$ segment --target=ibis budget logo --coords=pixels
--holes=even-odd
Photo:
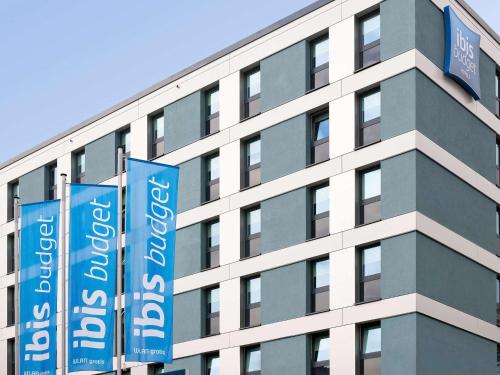
[[[480,85],[479,66],[480,44],[480,36],[467,27],[450,7],[446,6],[444,9],[445,31],[446,44],[444,73],[448,76],[453,79],[459,84],[476,100],[480,99]]]

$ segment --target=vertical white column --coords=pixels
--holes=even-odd
[[[62,346],[62,362],[61,369],[63,375],[67,374],[66,361],[66,353],[67,349],[66,336],[66,297],[66,187],[66,180],[67,176],[65,173],[61,173],[61,198],[60,229],[60,252],[62,260],[62,286],[61,290],[62,298]]]
[[[354,324],[348,325],[330,329],[330,375],[356,375],[356,328]]]
[[[122,216],[122,203],[123,195],[122,197],[123,181],[122,179],[123,175],[123,148],[119,146],[117,153],[117,184],[118,188],[117,213],[117,270],[116,274],[117,298],[117,320],[116,324],[117,328],[116,344],[117,350],[116,349],[117,363],[117,375],[122,375],[122,317],[121,313],[122,299],[121,297],[122,293]]]
[[[20,313],[20,309],[19,302],[20,304],[19,293],[19,266],[20,262],[19,257],[19,197],[14,197],[14,263],[15,284],[14,297],[15,319],[15,350],[14,348],[15,356],[15,375],[20,375],[20,356],[19,333]]]

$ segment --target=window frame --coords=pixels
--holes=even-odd
[[[311,137],[311,149],[310,153],[311,165],[318,164],[330,160],[329,150],[330,130],[328,128],[328,136],[316,141],[317,130],[315,126],[323,121],[328,121],[328,127],[329,125],[330,117],[328,108],[326,108],[315,112],[310,115]],[[318,160],[317,161],[315,155],[318,148],[326,148],[326,158]],[[324,116],[327,116],[323,120],[319,121],[319,119]]]
[[[496,70],[496,115],[499,119],[500,117],[500,67],[497,67]]]
[[[243,233],[244,237],[243,254],[242,258],[247,258],[261,255],[261,249],[260,242],[262,230],[261,222],[262,215],[261,208],[260,204],[247,208],[244,212],[244,224]],[[256,233],[251,234],[249,228],[250,230],[250,225],[249,221],[250,213],[259,210],[259,215],[260,231]],[[253,254],[250,252],[251,246],[250,248],[251,241],[255,240],[259,239],[258,253]]]
[[[57,162],[54,162],[48,165],[47,166],[47,176],[48,174],[47,183],[47,199],[49,200],[53,200],[57,199]]]
[[[15,198],[20,196],[19,195],[19,191],[20,187],[19,180],[15,180],[8,183],[8,192],[9,196],[7,204],[7,220],[11,222],[14,218],[15,202]]]
[[[246,370],[248,359],[248,354],[251,350],[258,349],[260,353],[260,357],[261,355],[261,346],[259,345],[251,345],[253,346],[244,347],[243,350],[244,350],[243,373],[245,375],[261,375],[262,369],[262,362],[260,362],[260,370],[252,371],[248,371]]]
[[[377,117],[367,121],[364,121],[363,117],[364,103],[364,99],[378,92],[380,95],[380,100],[379,107],[381,111],[381,90],[379,85],[368,90],[360,92],[357,95],[358,98],[357,103],[358,110],[357,111],[358,121],[356,141],[357,145],[356,148],[360,148],[369,146],[377,143],[381,141],[380,131],[381,123],[381,114]],[[378,127],[378,131],[379,135],[378,139],[370,142],[365,142],[363,136],[364,130],[371,127]]]
[[[322,258],[315,259],[310,262],[311,268],[311,300],[310,309],[311,313],[316,313],[325,312],[330,310],[329,296],[330,288],[330,278],[328,281],[328,285],[320,287],[316,287],[316,282],[317,276],[315,272],[315,266],[319,263],[324,261],[328,262],[328,277],[330,277],[330,271],[329,267],[330,265],[330,261],[329,257],[324,257]],[[317,309],[316,302],[316,295],[321,293],[326,293],[328,302],[326,308],[322,309]]]
[[[310,351],[311,359],[311,372],[312,372],[317,368],[329,368],[330,364],[330,360],[320,361],[315,361],[315,348],[314,350],[316,340],[326,338],[330,339],[330,336],[328,331],[323,331],[325,332],[319,332],[315,333],[311,336],[310,345],[311,353]],[[330,344],[331,346],[331,342],[330,340]]]
[[[243,184],[243,189],[250,188],[261,184],[261,176],[260,171],[262,162],[261,155],[261,144],[259,147],[259,162],[249,166],[249,146],[250,144],[258,141],[261,142],[260,134],[250,138],[244,142],[243,152],[244,156],[243,161],[243,176],[242,180]],[[253,184],[250,183],[250,173],[257,171],[255,170],[259,170],[259,174],[258,179],[259,181]]]
[[[7,255],[6,264],[7,268],[6,271],[6,275],[8,275],[14,273],[15,269],[15,249],[14,251],[15,243],[15,238],[14,233],[9,233],[7,236],[7,242],[6,251]]]
[[[212,353],[207,353],[203,356],[205,357],[204,362],[204,368],[203,373],[206,375],[210,375],[209,369],[209,363],[211,359],[219,359],[220,362],[220,356],[219,352],[210,352]]]
[[[205,306],[206,310],[205,323],[205,336],[214,336],[220,334],[220,286],[218,285],[211,287],[205,289]],[[210,293],[218,289],[219,297],[219,310],[210,314]],[[211,330],[211,323],[216,320],[217,324],[218,330],[213,332]]]
[[[209,230],[210,226],[215,224],[219,224],[219,237],[220,235],[220,218],[215,219],[211,220],[204,223],[205,229],[205,242],[206,240],[205,249],[205,260],[204,265],[205,265],[204,269],[208,270],[209,269],[216,268],[220,266],[220,240],[218,245],[213,246],[209,246],[210,241]],[[218,260],[217,264],[213,265],[211,263],[211,256],[213,252],[217,252],[218,254],[217,258]]]
[[[208,203],[216,200],[220,198],[220,155],[218,152],[205,156],[204,160],[205,164],[205,194],[203,203]],[[218,158],[219,170],[219,177],[214,179],[210,179],[211,170],[210,169],[210,164],[212,160]],[[215,185],[217,188],[217,192],[213,198],[212,196],[212,190]]]
[[[380,9],[378,8],[368,13],[358,17],[358,41],[357,46],[358,50],[357,57],[357,71],[365,69],[377,64],[381,62],[380,52],[381,36],[376,40],[366,45],[363,44],[363,23],[370,19],[380,15]],[[371,63],[364,65],[363,62],[363,57],[366,52],[373,48],[379,46],[378,59]],[[379,29],[381,28],[380,21],[379,23]]]
[[[372,375],[370,374],[365,374],[364,369],[364,364],[366,360],[377,358],[382,358],[382,350],[376,352],[364,353],[363,346],[363,338],[365,330],[375,328],[382,329],[380,321],[376,321],[378,322],[374,322],[362,325],[359,330],[359,367],[360,367],[359,371],[360,375]]]
[[[496,210],[496,235],[497,239],[496,254],[499,258],[500,256],[500,206],[497,205]]]
[[[163,111],[158,112],[149,116],[149,123],[150,133],[149,140],[150,144],[149,151],[149,159],[152,160],[160,157],[166,154],[165,145],[165,134],[161,137],[155,138],[155,127],[157,119],[163,118],[163,124],[165,127],[165,116]],[[156,153],[157,147],[158,144],[163,144],[163,154]]]
[[[311,213],[311,222],[310,239],[316,239],[328,236],[330,235],[329,217],[330,215],[330,207],[328,207],[328,211],[323,212],[318,214],[316,212],[316,206],[317,204],[315,200],[315,196],[316,191],[324,188],[328,188],[328,193],[330,193],[329,187],[329,183],[327,182],[321,184],[310,187]],[[328,227],[328,233],[320,235],[317,235],[316,228],[316,222],[323,219],[327,219]],[[330,199],[328,199],[329,203],[330,205]]]
[[[310,78],[309,88],[309,92],[329,85],[329,65],[330,59],[328,59],[328,62],[322,64],[314,68],[314,47],[320,43],[326,41],[329,43],[329,33],[327,32],[315,38],[309,42],[309,48],[310,60],[309,58],[310,69],[309,80]],[[317,74],[326,70],[327,76],[327,81],[321,85],[316,86],[315,84]]]
[[[496,280],[496,318],[497,316],[496,325],[499,326],[500,326],[500,275],[497,275]]]
[[[75,152],[74,153],[74,163],[75,169],[74,182],[77,183],[84,183],[85,181],[86,167],[86,156],[85,149],[82,149]],[[82,160],[83,157],[83,163],[79,163],[79,160]],[[83,165],[83,168],[80,167]]]
[[[498,136],[496,139],[496,184],[499,188],[500,186],[500,139]]]
[[[15,303],[16,305],[15,287],[14,285],[10,285],[5,289],[7,289],[6,308],[6,327],[11,327],[15,325]]]
[[[259,115],[261,112],[261,105],[260,101],[261,97],[261,90],[256,94],[249,96],[249,77],[253,74],[259,72],[259,86],[261,83],[261,79],[260,72],[261,74],[260,64],[247,70],[243,74],[243,78],[244,82],[243,87],[244,87],[243,98],[243,115],[242,119],[247,119]],[[254,113],[250,113],[250,104],[258,100],[259,101],[258,106],[258,110]]]
[[[204,109],[205,113],[204,126],[202,134],[202,138],[216,133],[220,131],[220,89],[218,84],[209,88],[204,91]],[[209,111],[209,99],[215,92],[219,93],[219,110],[210,115]],[[212,120],[217,120],[216,124],[214,125],[215,129],[214,131],[211,131]]]
[[[121,147],[123,151],[122,170],[124,173],[126,170],[127,164],[127,160],[131,155],[131,150],[126,148],[126,141],[127,133],[131,141],[131,130],[129,126],[127,127],[122,129],[118,131],[117,136],[118,139],[117,144],[117,149]]]
[[[381,269],[379,273],[367,276],[364,276],[363,268],[364,266],[364,251],[377,247],[379,248],[380,260],[380,266],[382,262],[382,250],[380,242],[376,242],[371,244],[362,246],[358,250],[358,275],[357,298],[357,303],[360,304],[372,302],[381,300],[381,286],[380,286],[382,270]],[[378,289],[378,296],[375,298],[366,299],[363,292],[365,283],[379,280]]]
[[[260,296],[259,302],[251,302],[251,292],[250,285],[252,280],[259,279],[259,289],[261,294],[261,276],[260,274],[251,276],[244,279],[244,305],[243,328],[248,328],[260,326],[262,322],[261,318],[262,294]],[[250,320],[252,310],[256,310],[257,308],[259,313],[259,318],[257,323],[251,324],[251,318]]]
[[[376,170],[380,170],[380,176],[381,174],[381,168],[380,164],[376,164],[369,167],[362,169],[358,170],[358,215],[358,226],[361,226],[371,224],[377,222],[381,220],[381,206],[382,202],[381,200],[382,194],[382,190],[379,195],[364,199],[363,198],[363,193],[364,179],[365,175]],[[380,208],[379,217],[375,219],[370,221],[366,221],[364,212],[364,208],[369,205],[373,204],[379,202]],[[380,179],[380,190],[381,190],[381,177]]]

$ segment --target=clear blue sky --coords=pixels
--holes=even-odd
[[[254,0],[250,2],[245,0],[88,0],[84,1],[62,0],[0,0],[0,162],[18,154],[30,147],[76,124],[201,59],[293,12],[313,2],[312,0]],[[499,0],[468,0],[469,4],[499,32],[500,22]]]

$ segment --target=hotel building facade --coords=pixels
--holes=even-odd
[[[499,93],[500,37],[462,0],[320,0],[8,161],[0,166],[0,374],[14,375],[14,249],[13,196],[19,196],[22,204],[61,197],[59,173],[66,173],[72,182],[116,184],[116,151],[121,145],[128,156],[180,166],[174,296],[174,361],[172,365],[125,363],[125,371],[132,375],[149,375],[183,369],[190,375],[445,375],[498,375],[500,242]],[[466,91],[443,73],[445,46],[443,8],[448,5],[481,38],[480,69],[481,99],[475,102]],[[57,320],[61,322],[61,301]]]

